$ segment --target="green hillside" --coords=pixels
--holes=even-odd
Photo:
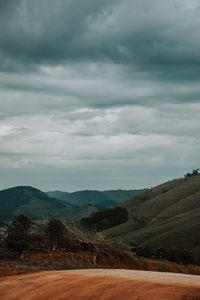
[[[47,195],[39,190],[29,186],[19,186],[0,191],[0,220],[6,220],[11,219],[14,215],[23,213],[27,215],[33,219],[42,219],[47,218],[53,216],[71,216],[76,209],[75,207],[65,202],[59,200],[55,198],[51,198]]]
[[[129,244],[134,243],[141,245],[148,244],[154,248],[165,247],[185,247],[189,249],[194,249],[199,247],[200,243],[200,175],[179,179],[175,179],[155,187],[150,190],[146,191],[135,197],[123,203],[119,204],[119,206],[127,209],[128,213],[128,220],[122,224],[111,228],[106,231],[107,234],[117,239]]]

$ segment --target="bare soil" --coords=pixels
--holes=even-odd
[[[1,277],[0,282],[0,300],[36,300],[40,299],[51,300],[94,300],[92,299],[101,300],[141,300],[145,299],[152,300],[200,300],[200,276],[181,274],[144,271],[122,270],[106,270],[102,269],[98,270],[91,269],[89,270],[76,270],[54,271],[48,271],[37,273],[5,277]]]

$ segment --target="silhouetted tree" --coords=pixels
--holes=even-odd
[[[199,169],[198,167],[197,169],[196,169],[192,171],[192,175],[195,176],[199,175],[199,171],[198,173]]]
[[[29,218],[25,215],[22,214],[17,216],[13,219],[11,224],[8,224],[8,233],[7,237],[6,242],[7,247],[12,251],[17,252],[19,256],[20,257],[23,251],[29,248],[30,242],[30,234],[29,234],[31,226],[31,222]]]
[[[57,249],[62,243],[64,238],[64,233],[65,227],[63,223],[59,219],[55,218],[51,218],[48,223],[46,231],[50,242],[53,250]]]
[[[186,181],[187,179],[187,177],[195,176],[200,175],[199,170],[199,168],[192,170],[192,173],[188,173],[184,175],[185,179]]]

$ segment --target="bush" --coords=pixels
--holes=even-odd
[[[18,254],[14,252],[9,250],[8,248],[4,247],[0,247],[0,259],[7,260],[16,260],[18,258]]]

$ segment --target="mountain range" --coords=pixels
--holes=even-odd
[[[32,219],[45,219],[53,216],[73,220],[78,220],[91,214],[111,207],[117,205],[118,203],[112,199],[112,196],[106,195],[107,192],[91,191],[82,191],[71,193],[58,191],[45,193],[31,186],[18,186],[0,191],[0,220],[3,221],[11,219],[14,215],[21,214],[26,214]],[[109,194],[114,195],[113,197],[119,201],[127,200],[129,195],[139,194],[140,190],[126,191],[118,190],[120,191],[109,191]]]
[[[97,207],[100,210],[108,208],[118,204],[135,196],[147,189],[141,189],[139,190],[109,190],[105,191],[87,190],[79,191],[71,193],[59,191],[51,191],[47,192],[47,195],[51,197],[56,198],[58,199],[79,207],[90,205]]]

